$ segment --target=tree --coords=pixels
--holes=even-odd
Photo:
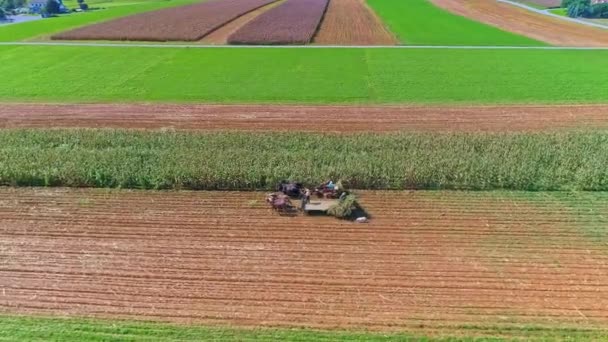
[[[44,12],[48,15],[51,15],[60,13],[60,6],[58,1],[56,0],[47,0],[47,2],[44,8]]]
[[[78,4],[83,4],[84,2],[84,0],[77,0]]]
[[[593,9],[591,4],[591,0],[566,0],[561,4],[566,4],[567,12],[568,16],[574,18],[580,17],[582,16],[587,17],[591,17],[593,14]]]
[[[599,3],[592,6],[593,10],[593,14],[595,18],[608,18],[608,3]]]
[[[25,6],[26,2],[26,0],[0,0],[0,6],[4,11],[6,16],[8,12],[9,12],[13,11],[18,8]]]
[[[0,21],[8,20],[7,19],[7,15],[4,9],[0,7]]]

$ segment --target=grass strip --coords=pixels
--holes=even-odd
[[[216,133],[154,132],[118,130],[23,130],[0,130],[0,184],[16,186],[69,186],[168,189],[246,190],[271,189],[282,179],[297,179],[314,185],[328,179],[341,179],[349,188],[370,189],[463,189],[482,190],[501,189],[524,190],[608,190],[608,131],[549,133],[491,133],[358,134],[346,135],[291,133]]]
[[[251,329],[231,327],[217,327],[145,322],[134,322],[118,320],[105,320],[2,315],[0,319],[0,340],[39,341],[144,341],[304,341],[363,341],[367,342],[402,341],[506,341],[526,339],[535,341],[558,340],[601,340],[608,337],[605,331],[592,329],[560,328],[551,328],[531,326],[503,327],[481,326],[455,326],[433,332],[431,336],[424,336],[424,331],[411,333],[403,332],[379,332],[275,328],[259,328]]]

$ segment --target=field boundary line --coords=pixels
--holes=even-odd
[[[552,13],[548,10],[543,10],[537,9],[521,3],[514,2],[510,0],[496,0],[499,2],[505,3],[514,6],[522,8],[532,12],[551,17],[558,18],[558,19],[572,22],[589,26],[600,28],[605,30],[608,29],[608,26],[589,22],[573,18],[562,16]]]
[[[59,43],[51,42],[0,42],[0,46],[59,46],[68,47],[72,46],[77,47],[113,47],[146,48],[174,48],[187,49],[191,48],[196,49],[292,49],[448,49],[471,50],[608,50],[608,46],[604,47],[569,47],[547,46],[470,46],[448,45],[396,45],[364,46],[354,45],[350,46],[336,45],[212,45],[190,44],[142,44],[136,43],[132,44],[128,43],[73,43],[63,42]]]

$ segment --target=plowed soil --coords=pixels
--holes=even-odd
[[[270,4],[253,11],[241,16],[234,20],[226,24],[204,37],[200,42],[204,44],[221,45],[227,44],[228,37],[238,30],[240,28],[261,14],[275,7],[283,2],[283,0],[279,0]]]
[[[491,0],[430,0],[436,5],[453,13],[500,28],[504,30],[522,35],[558,46],[564,46],[603,47],[608,46],[608,30],[596,28],[559,19],[532,12],[515,6]]]
[[[319,26],[327,7],[329,0],[286,0],[285,2],[274,8],[260,15],[242,27],[228,38],[228,43],[235,44],[272,45],[295,44],[307,44],[311,42]]]
[[[473,107],[411,106],[294,106],[268,105],[177,105],[157,104],[153,105],[139,104],[3,104],[0,108],[0,128],[97,127],[148,129],[211,130],[270,131],[293,130],[338,132],[415,130],[420,131],[525,131],[572,128],[608,128],[608,105],[554,106],[477,106]]]
[[[399,42],[387,29],[380,20],[366,4],[364,0],[340,0],[338,1],[330,1],[323,20],[317,33],[314,39],[314,43],[322,45],[395,45]]]
[[[95,316],[187,322],[322,327],[366,327],[383,329],[425,325],[430,328],[459,324],[492,325],[531,324],[595,326],[608,324],[608,257],[604,243],[585,236],[585,230],[592,221],[599,227],[606,224],[606,200],[591,202],[579,212],[563,206],[549,195],[448,192],[360,192],[360,200],[373,217],[369,224],[359,224],[322,217],[277,215],[265,206],[262,193],[210,192],[172,192],[65,189],[0,189],[0,195],[0,312]]]
[[[269,4],[276,0],[215,0],[206,2],[142,13],[82,27],[53,35],[50,39],[65,40],[121,40],[144,41],[197,41],[229,22],[243,15]]]

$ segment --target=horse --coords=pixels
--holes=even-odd
[[[277,186],[277,191],[282,193],[288,196],[293,198],[297,198],[301,197],[303,190],[303,184],[301,183],[291,182],[281,181]]]
[[[272,208],[273,209],[280,212],[285,212],[292,208],[291,202],[287,196],[283,194],[272,193],[274,194],[269,194],[266,200],[266,202],[270,204]]]

